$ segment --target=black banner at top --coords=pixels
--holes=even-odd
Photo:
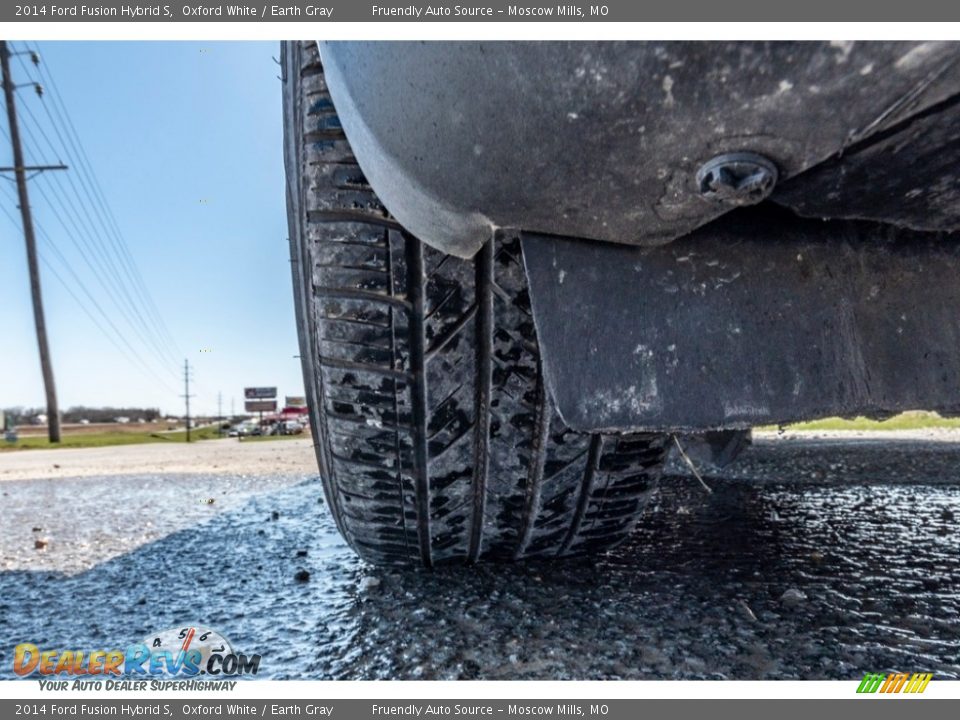
[[[316,22],[510,22],[527,21],[550,22],[672,22],[693,21],[716,22],[947,22],[960,20],[960,3],[946,3],[941,0],[878,0],[840,3],[835,0],[807,0],[802,3],[773,3],[768,0],[676,0],[640,3],[635,0],[606,0],[594,3],[562,4],[539,1],[505,2],[494,0],[461,3],[361,2],[354,0],[288,0],[282,3],[248,2],[222,2],[218,0],[190,0],[186,2],[133,2],[129,0],[102,0],[90,2],[60,1],[4,4],[0,8],[0,22]]]

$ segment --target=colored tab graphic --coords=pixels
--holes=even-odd
[[[858,693],[870,694],[879,692],[885,694],[907,693],[914,694],[923,693],[932,678],[932,673],[915,673],[911,676],[907,673],[891,673],[886,675],[878,673],[866,673],[856,691]]]

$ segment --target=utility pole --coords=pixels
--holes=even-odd
[[[189,391],[190,371],[188,360],[185,358],[184,365],[184,376],[185,390],[184,397],[185,401],[186,423],[186,442],[191,442],[191,428],[190,405],[190,398],[192,397]]]
[[[218,392],[217,400],[218,406],[218,415],[217,419],[218,423],[218,436],[222,437],[223,432],[222,401],[222,392]]]
[[[11,54],[5,41],[0,41],[0,65],[2,69],[3,86],[14,164],[12,168],[0,168],[0,171],[13,171],[15,175],[27,254],[28,268],[35,324],[45,391],[48,420],[48,438],[51,443],[59,443],[61,439],[60,417],[46,328],[42,297],[36,244],[27,188],[27,170],[39,172],[51,169],[66,169],[64,165],[50,166],[25,166],[20,139],[15,103],[15,86],[10,70],[9,59]],[[43,89],[38,85],[31,83],[40,95]],[[40,60],[34,56],[34,63]]]

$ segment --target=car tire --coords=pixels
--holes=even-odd
[[[667,436],[656,434],[583,434],[565,427],[546,393],[519,239],[508,233],[496,236],[471,261],[443,254],[405,232],[381,204],[357,164],[334,110],[315,43],[291,42],[283,45],[285,156],[292,265],[302,365],[314,440],[326,499],[340,533],[362,557],[375,563],[437,565],[590,554],[608,549],[628,537],[655,488],[667,451]]]

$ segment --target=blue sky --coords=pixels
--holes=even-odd
[[[195,369],[194,406],[199,413],[215,413],[218,390],[223,393],[225,413],[233,399],[239,411],[245,385],[277,385],[281,394],[302,395],[286,236],[279,68],[271,58],[279,55],[278,43],[36,42],[45,70],[50,73],[131,254],[180,352],[158,339],[152,344],[122,295],[96,261],[97,240],[109,255],[111,236],[96,220],[106,214],[91,202],[84,208],[80,170],[60,147],[69,130],[58,125],[50,89],[41,100],[28,88],[18,90],[19,115],[28,163],[62,161],[72,167],[54,179],[49,172],[29,181],[34,217],[42,228],[39,247],[94,315],[109,329],[48,244],[52,241],[133,348],[153,370],[148,372],[119,352],[47,268],[41,266],[47,321],[61,408],[80,404],[158,406],[167,413],[182,412],[180,373],[184,356]],[[17,220],[16,226],[0,211],[0,407],[44,404],[27,278],[26,259],[12,181],[4,180],[0,205]],[[13,164],[7,136],[0,134],[0,164]],[[84,243],[97,273],[88,267],[73,242]],[[24,83],[28,70],[13,60],[14,80]],[[79,193],[71,196],[70,174]],[[133,353],[113,335],[127,356]],[[0,125],[6,130],[5,110]]]

